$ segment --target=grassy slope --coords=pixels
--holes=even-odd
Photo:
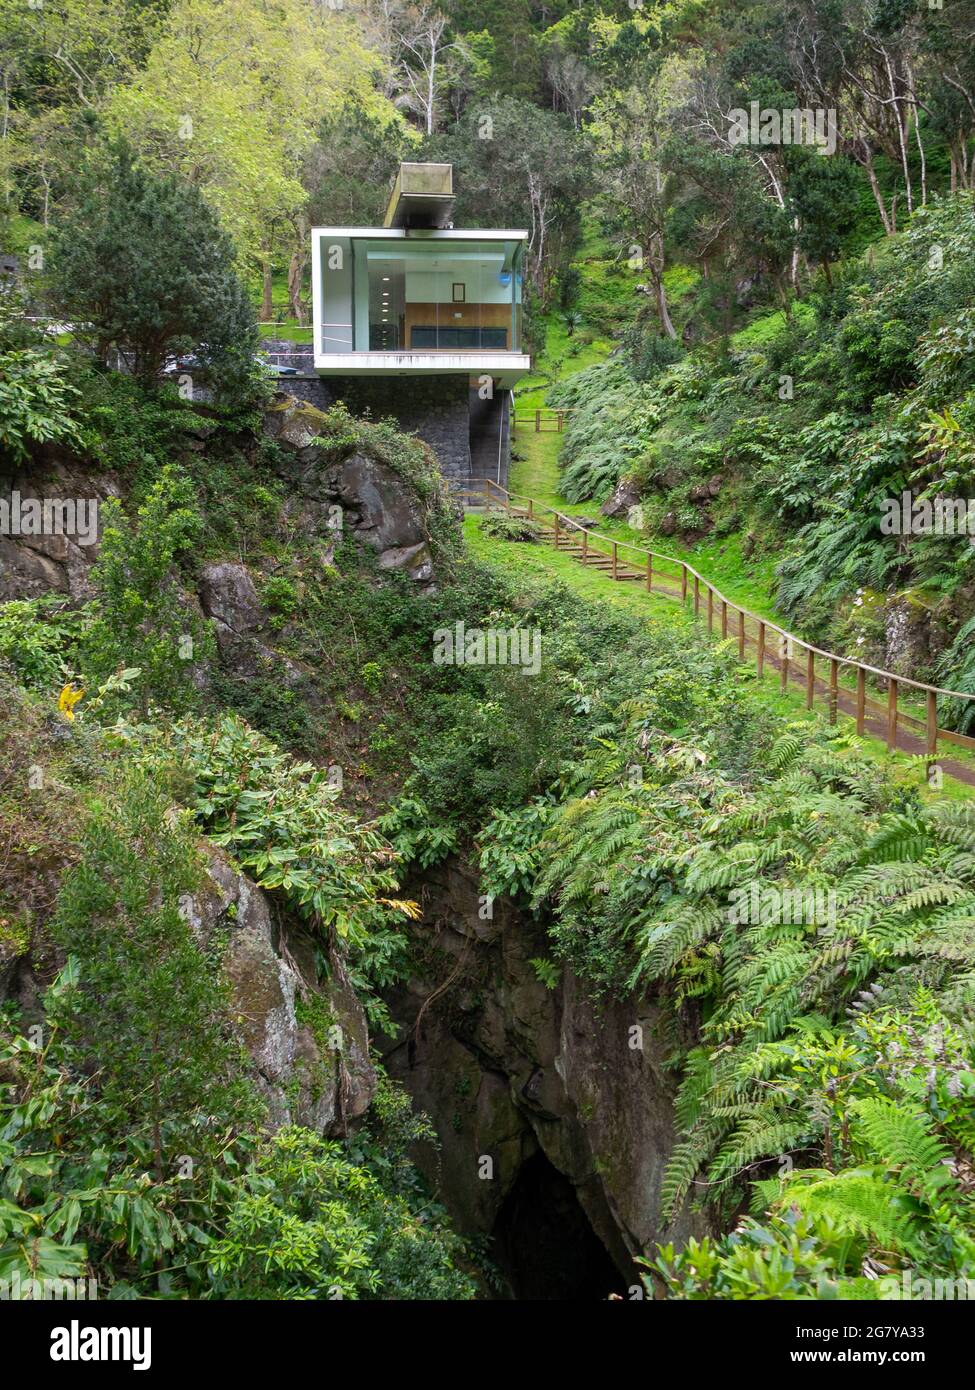
[[[675,537],[647,536],[621,521],[600,517],[600,532],[688,562],[718,587],[727,598],[776,623],[787,625],[772,601],[776,556],[771,553],[743,558],[744,534],[737,533],[686,544]],[[481,535],[479,521],[471,516],[466,525],[468,540],[475,552],[523,570],[527,574],[552,573],[582,595],[643,612],[654,621],[693,622],[673,601],[645,594],[637,585],[617,585],[549,548],[493,541]],[[596,503],[570,504],[559,493],[558,461],[562,438],[555,431],[536,433],[525,424],[516,431],[509,488],[570,515],[597,515]],[[517,407],[524,412],[545,406],[548,388],[558,380],[604,359],[613,349],[611,337],[595,334],[571,356],[565,356],[570,340],[560,317],[552,313],[546,321],[546,349],[537,357],[533,373],[515,390]],[[905,754],[890,754],[880,740],[868,737],[861,742],[868,755],[885,764],[896,779],[923,784],[925,774]],[[765,695],[770,707],[789,719],[809,719],[804,697],[798,690],[782,693],[775,673],[764,676]],[[580,303],[584,304],[607,274],[596,240],[588,238],[579,265],[582,272]],[[778,311],[756,319],[734,337],[743,344],[760,342],[782,327],[782,313]],[[973,790],[947,778],[944,793],[953,798],[973,796]],[[901,697],[903,711],[923,718],[922,705]],[[950,749],[951,757],[975,768],[975,757],[959,749]],[[853,689],[853,678],[841,677],[841,685]],[[684,286],[678,274],[674,287],[678,292]],[[757,679],[753,671],[744,678]]]

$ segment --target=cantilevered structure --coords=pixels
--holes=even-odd
[[[392,415],[428,439],[439,454],[444,471],[458,482],[491,475],[504,483],[510,447],[510,389],[530,368],[530,357],[522,350],[523,262],[528,232],[514,229],[457,229],[453,225],[452,165],[405,163],[400,168],[382,227],[319,227],[312,230],[313,366],[328,397],[368,404],[373,413]]]

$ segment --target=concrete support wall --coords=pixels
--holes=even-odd
[[[469,398],[468,379],[457,376],[403,377],[327,378],[322,384],[331,392],[333,400],[341,399],[354,415],[370,414],[374,420],[392,416],[404,431],[417,433],[435,451],[445,478],[466,482],[471,473]]]
[[[446,478],[466,483],[471,475],[469,382],[466,376],[335,377],[307,379],[312,371],[311,346],[278,341],[265,341],[263,347],[269,358],[277,364],[296,367],[303,376],[293,379],[281,378],[281,388],[321,409],[341,400],[355,416],[368,413],[375,420],[392,417],[404,432],[414,432],[434,450]]]

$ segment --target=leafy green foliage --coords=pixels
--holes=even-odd
[[[81,1119],[96,1101],[90,1078],[78,1077],[56,1061],[57,1033],[43,1052],[23,1036],[4,1032],[0,1045],[0,1169],[0,1278],[7,1280],[73,1280],[94,1277],[107,1284],[109,1250],[114,1268],[138,1278],[139,1270],[171,1256],[181,1230],[172,1210],[179,1201],[177,1184],[152,1188],[150,1179],[128,1155],[91,1147]],[[48,994],[49,1003],[56,998],[57,988]]]
[[[679,1251],[671,1244],[661,1247],[650,1268],[661,1281],[668,1297],[691,1300],[804,1300],[842,1297],[862,1299],[880,1297],[881,1287],[876,1279],[843,1275],[857,1247],[848,1235],[834,1229],[825,1218],[814,1219],[793,1209],[762,1223],[749,1217],[742,1220],[733,1233],[720,1240],[693,1238]],[[645,1276],[649,1290],[653,1287],[653,1278]]]
[[[776,1163],[783,1177],[758,1183],[759,1204],[772,1212],[772,1229],[730,1236],[713,1262],[661,1256],[671,1291],[708,1288],[743,1297],[859,1296],[856,1282],[841,1294],[816,1294],[817,1285],[858,1278],[863,1259],[891,1257],[941,1276],[965,1276],[975,1258],[975,1206],[955,1174],[955,1156],[973,1151],[970,1098],[975,1092],[975,1038],[971,1025],[970,923],[975,913],[972,814],[967,807],[884,806],[884,790],[871,770],[824,744],[785,735],[769,753],[769,770],[745,795],[686,749],[636,751],[644,724],[631,715],[627,743],[643,769],[638,780],[623,778],[624,759],[607,746],[592,762],[588,793],[558,807],[539,845],[535,905],[556,907],[554,938],[563,955],[598,983],[666,987],[679,1020],[694,1008],[701,1040],[686,1056],[676,1115],[683,1132],[664,1181],[663,1200],[671,1213],[695,1190],[719,1209],[731,1206],[743,1177]],[[797,1262],[790,1253],[797,1238],[811,1258]]]
[[[482,524],[482,529],[484,534],[494,539],[522,542],[537,543],[540,537],[541,529],[539,524],[527,519],[510,516],[503,513],[487,515]]]
[[[73,668],[72,655],[79,629],[79,615],[67,607],[65,600],[57,595],[46,595],[36,599],[11,601],[0,605],[0,662],[9,667],[18,683],[30,689],[50,691],[64,682]]]
[[[404,943],[398,923],[419,913],[414,903],[397,895],[396,855],[386,839],[337,805],[338,791],[326,771],[298,761],[234,716],[226,715],[217,727],[189,726],[173,731],[179,760],[192,777],[191,806],[214,843],[228,850],[261,887],[281,894],[290,907],[310,922],[324,947],[340,941],[358,967],[360,982],[378,988],[396,978]]]
[[[473,1284],[452,1264],[461,1244],[437,1221],[424,1220],[400,1195],[387,1193],[370,1171],[349,1161],[339,1144],[322,1140],[308,1131],[293,1128],[279,1131],[259,1150],[226,1217],[226,1233],[211,1247],[209,1265],[216,1279],[239,1298],[334,1299],[360,1298],[465,1299],[473,1295]]]
[[[81,839],[79,864],[64,879],[51,932],[66,955],[83,960],[75,986],[63,994],[57,1014],[65,1057],[78,1073],[97,1068],[99,1101],[89,1120],[93,1141],[100,1145],[127,1123],[160,1183],[175,1170],[179,1154],[207,1151],[246,1099],[234,1077],[239,1056],[221,1021],[227,1000],[212,983],[213,964],[194,942],[188,912],[181,910],[200,886],[202,869],[184,828],[174,824],[167,796],[142,773],[134,773],[104,802],[95,801]]]
[[[28,458],[34,445],[55,441],[66,445],[77,444],[79,440],[78,413],[80,391],[67,379],[66,364],[62,357],[40,348],[23,348],[0,351],[0,446],[15,463]]]
[[[121,373],[97,370],[89,363],[76,363],[75,370],[83,394],[82,439],[84,450],[96,463],[126,479],[136,477],[150,486],[185,441],[185,428],[195,418],[186,403],[180,399],[176,386],[164,385],[157,389],[149,389],[138,379]]]
[[[99,558],[91,576],[95,592],[91,621],[84,635],[82,659],[85,676],[97,681],[121,667],[137,667],[139,676],[133,692],[145,714],[151,701],[181,709],[193,704],[196,694],[191,675],[195,664],[204,662],[213,649],[212,630],[184,600],[178,565],[190,554],[203,529],[192,485],[183,473],[171,466],[164,469],[137,513],[137,523],[126,517],[120,504],[111,499],[102,508],[104,530]]]
[[[780,556],[775,606],[789,626],[820,644],[885,667],[894,659],[902,674],[963,689],[968,678],[961,630],[968,620],[975,554],[963,535],[885,535],[885,503],[909,490],[917,500],[969,497],[975,475],[975,429],[971,361],[974,245],[971,194],[961,193],[918,210],[902,232],[862,257],[848,260],[792,316],[767,317],[717,345],[700,346],[684,357],[661,341],[679,359],[667,366],[647,359],[647,331],[641,316],[624,339],[624,352],[563,382],[549,396],[550,402],[569,409],[560,486],[568,500],[604,499],[623,476],[640,486],[645,529],[695,538],[735,530]],[[898,617],[887,607],[905,593],[928,613],[901,657],[888,652],[888,630]],[[795,152],[817,198],[830,196],[825,165],[843,182],[842,164]],[[867,601],[877,609],[875,628],[864,627],[860,610]],[[971,718],[968,709],[943,711],[957,723]]]
[[[0,1015],[0,1278],[20,1280],[21,1296],[30,1296],[29,1279],[48,1280],[46,1297],[66,1280],[95,1279],[102,1297],[288,1298],[470,1298],[464,1250],[408,1162],[405,1146],[431,1132],[403,1095],[385,1081],[371,1126],[344,1145],[294,1127],[270,1135],[261,1129],[263,1110],[241,1049],[221,964],[224,942],[219,930],[203,940],[192,907],[203,885],[202,860],[189,813],[176,810],[171,773],[154,742],[142,750],[130,740],[122,768],[88,795],[51,927],[68,964],[43,999],[43,1019],[22,1035],[8,1006]],[[61,816],[78,815],[77,788],[60,787]],[[93,724],[79,730],[89,742]],[[295,790],[282,779],[279,792]]]

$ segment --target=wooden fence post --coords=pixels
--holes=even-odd
[[[738,609],[738,653],[740,661],[744,661],[746,654],[746,641],[745,618],[744,610]]]
[[[695,617],[699,614],[700,604],[700,586],[699,577],[695,574],[694,578],[693,595],[693,604]]]
[[[757,652],[757,672],[759,677],[762,677],[764,670],[766,627],[765,622],[759,621],[758,629]]]
[[[708,585],[707,604],[707,617],[709,633],[713,633],[713,608],[714,592],[710,585]]]
[[[540,432],[541,428],[541,413],[540,409],[536,409],[535,414],[535,433]]]
[[[583,533],[582,540],[582,559],[583,563],[586,563],[588,555],[588,532],[586,528],[582,528]]]
[[[932,757],[936,756],[937,750],[937,693],[933,690],[927,690],[927,754]]]
[[[554,544],[557,549],[560,534],[559,527],[559,516],[557,512],[554,515]]]
[[[727,600],[721,599],[721,630],[722,640],[726,639],[728,635],[728,609]]]
[[[863,736],[865,725],[865,670],[858,666],[856,684],[856,731],[858,735]]]
[[[791,644],[789,637],[781,637],[779,646],[780,654],[780,688],[784,693],[788,687],[790,665],[790,658],[789,653]]]
[[[811,648],[807,648],[806,673],[806,709],[812,709],[814,700],[815,682],[815,662],[814,653]]]
[[[835,658],[830,660],[829,707],[829,723],[834,726],[837,721],[838,693],[838,662]]]
[[[611,573],[614,580],[617,578],[618,572],[618,543],[614,541],[612,547],[612,564]]]
[[[653,564],[653,560],[652,555],[648,554],[646,564],[646,583],[647,593],[652,592]]]
[[[888,683],[887,737],[887,745],[889,750],[895,750],[897,745],[897,730],[898,712],[897,708],[898,686],[897,680],[891,678]]]
[[[682,603],[686,601],[687,595],[687,568],[686,564],[682,563],[681,568],[681,599]]]
[[[533,515],[534,501],[531,497],[528,500],[528,518],[533,520]]]

